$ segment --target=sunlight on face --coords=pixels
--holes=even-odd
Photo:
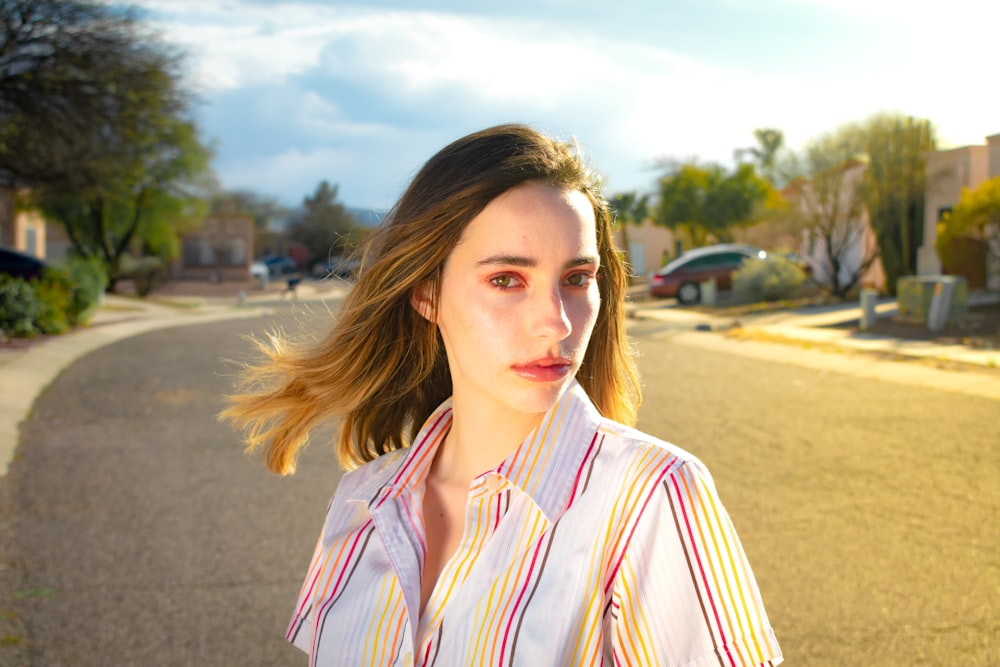
[[[531,182],[500,195],[470,222],[444,266],[436,319],[443,339],[452,375],[455,404],[500,419],[512,413],[539,414],[551,408],[568,385],[582,363],[598,313],[600,301],[596,277],[599,266],[595,216],[591,201],[582,193]]]

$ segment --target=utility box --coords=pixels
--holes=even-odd
[[[961,321],[967,313],[968,289],[966,279],[961,276],[951,276],[937,275],[935,276],[906,276],[898,279],[897,287],[898,316],[901,321],[926,324],[932,300],[939,283],[948,282],[953,284],[949,309],[946,322]]]

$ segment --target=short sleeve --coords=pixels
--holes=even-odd
[[[694,458],[668,470],[648,492],[648,496],[637,517],[613,587],[611,648],[617,664],[714,666],[749,665],[777,665],[783,658],[766,614],[755,578],[730,518],[721,503],[708,470]]]

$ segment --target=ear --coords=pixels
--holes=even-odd
[[[431,323],[435,323],[434,292],[433,282],[425,281],[414,288],[410,295],[410,304],[419,314]]]

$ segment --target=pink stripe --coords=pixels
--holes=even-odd
[[[443,420],[451,414],[451,408],[444,411],[439,415],[430,429],[422,440],[414,446],[414,452],[424,447],[428,440],[437,433],[439,426]],[[407,474],[410,467],[423,461],[425,452],[421,452],[421,455],[413,455],[407,458],[406,462],[390,484],[395,485]]]
[[[336,592],[344,576],[349,568],[354,553],[357,547],[362,535],[372,523],[372,519],[368,519],[360,528],[357,532],[350,551],[344,564],[340,569],[340,574],[330,593],[327,597],[323,606],[315,611],[317,621],[322,616],[322,612],[336,599]],[[315,653],[318,647],[315,643],[318,639],[318,633],[314,633],[313,640],[313,653]]]
[[[625,541],[626,545],[630,543],[639,523],[640,518],[648,506],[662,479],[671,467],[673,456],[669,461],[670,464],[662,466],[659,474],[636,517],[628,536]],[[604,589],[604,594],[607,595],[613,583],[625,554],[626,549],[623,548],[609,574],[610,574]]]
[[[502,665],[504,661],[504,656],[513,620],[524,597],[526,590],[532,579],[532,575],[540,552],[543,540],[539,539],[535,552],[532,557],[531,566],[516,600],[511,610],[504,633],[504,638],[501,649],[500,659],[498,664]]]
[[[682,495],[677,482],[675,475],[671,475],[670,480],[675,489],[677,496],[679,509],[684,519],[685,525],[687,529],[692,552],[698,565],[698,568],[704,584],[706,596],[710,603],[717,624],[722,646],[728,646],[728,640],[722,627],[717,608],[712,595],[712,590],[708,583],[707,578],[697,547]],[[731,665],[735,667],[735,662],[727,648],[726,653]]]

